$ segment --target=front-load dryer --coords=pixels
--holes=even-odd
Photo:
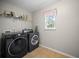
[[[2,53],[2,57],[7,58],[16,58],[23,57],[26,53],[27,55],[28,50],[26,49],[28,49],[28,45],[27,34],[17,33],[13,33],[15,34],[5,34],[7,35],[3,34],[2,37],[3,37],[2,40],[2,45],[1,49]]]
[[[39,32],[35,32],[31,33],[28,33],[28,51],[30,52],[37,48],[38,46],[39,48]]]

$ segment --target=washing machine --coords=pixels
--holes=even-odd
[[[0,59],[1,57],[1,37],[0,39]]]
[[[1,46],[1,54],[2,52],[1,56],[4,58],[18,58],[22,57],[27,54],[28,50],[28,45],[27,34],[25,33],[9,33],[7,34],[2,34],[2,36],[1,43],[2,41]]]
[[[28,52],[30,52],[34,50],[39,47],[39,32],[34,32],[32,33],[28,33]]]

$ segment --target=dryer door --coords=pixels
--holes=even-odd
[[[15,39],[9,44],[8,49],[8,54],[11,56],[15,56],[19,55],[23,52],[24,52],[27,47],[27,39],[26,39],[23,37],[19,37]]]
[[[39,41],[38,38],[39,38],[38,35],[34,34],[32,38],[31,39],[31,44],[33,45],[37,45]]]

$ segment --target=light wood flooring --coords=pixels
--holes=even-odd
[[[46,48],[40,47],[38,47],[38,48],[24,56],[23,58],[68,58],[68,57],[55,52],[50,50]]]

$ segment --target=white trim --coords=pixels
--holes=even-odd
[[[49,47],[42,45],[40,45],[40,46],[48,49],[54,51],[58,53],[69,57],[70,58],[76,58],[76,57],[66,53],[60,51]]]

